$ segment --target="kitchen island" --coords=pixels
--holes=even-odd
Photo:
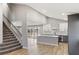
[[[41,35],[37,37],[37,43],[43,44],[52,45],[58,46],[58,36],[52,35]]]

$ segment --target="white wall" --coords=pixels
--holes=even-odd
[[[16,22],[16,21],[21,23],[24,18],[27,20],[27,25],[36,25],[45,24],[46,23],[46,19],[45,16],[44,16],[41,14],[37,12],[33,9],[29,7],[26,5],[27,6],[23,5],[25,6],[18,4],[14,4],[16,5],[12,5],[11,8],[11,13],[10,17],[11,15],[10,20],[11,18],[12,22]],[[19,24],[18,22],[17,24]],[[14,16],[14,17],[13,18],[13,16]]]
[[[2,4],[0,2],[0,45],[3,41],[3,30],[2,25],[3,19],[2,15],[3,13],[2,9],[3,11],[2,7]]]
[[[3,14],[7,17],[8,17],[9,11],[9,9],[7,3],[3,3],[2,6],[3,4]]]
[[[37,12],[31,8],[27,7],[27,25],[36,25],[45,24],[46,22],[46,20],[45,16],[44,16],[41,14]]]

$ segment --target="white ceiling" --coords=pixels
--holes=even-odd
[[[58,19],[67,20],[67,14],[78,13],[79,13],[79,3],[27,3],[27,5],[28,5],[40,12],[45,15],[51,17],[57,18]]]

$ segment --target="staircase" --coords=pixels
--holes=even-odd
[[[14,51],[14,50],[21,49],[23,47],[21,45],[12,32],[8,27],[7,29],[7,27],[3,22],[3,44],[0,44],[0,54],[3,54]]]

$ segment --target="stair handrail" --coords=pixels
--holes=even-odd
[[[6,20],[11,26],[10,27],[13,26],[14,28],[18,33],[17,33],[13,30],[15,32],[16,36],[18,35],[18,39],[21,39],[22,35],[19,30],[11,22],[5,15],[2,16],[6,19],[2,21],[5,23]],[[19,34],[19,35],[18,34]],[[20,40],[21,41],[21,40]]]

